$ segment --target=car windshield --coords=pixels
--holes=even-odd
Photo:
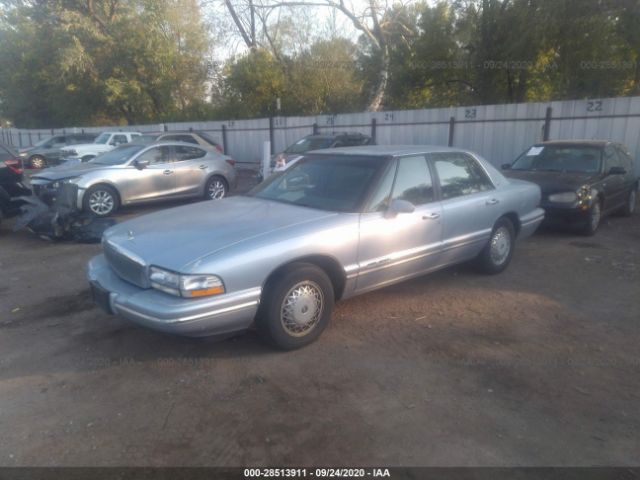
[[[126,163],[132,156],[147,147],[144,145],[135,145],[130,144],[118,147],[108,152],[103,153],[90,160],[90,163],[106,165],[118,165]]]
[[[94,141],[94,143],[99,144],[106,144],[108,141],[111,135],[112,134],[106,133],[101,133]]]
[[[283,153],[305,153],[312,150],[328,148],[332,145],[332,138],[312,137],[305,137],[289,147]]]
[[[34,144],[34,147],[41,147],[49,143],[53,144],[54,137],[49,136],[41,140]]]
[[[248,195],[255,197],[301,206],[330,211],[347,212],[357,212],[378,172],[386,162],[384,157],[349,156],[343,155],[330,156],[326,155],[309,155],[296,162],[293,166],[281,173],[273,176],[252,190]]]
[[[600,171],[602,160],[602,149],[594,146],[583,146],[577,145],[573,146],[555,145],[540,145],[532,147],[519,156],[513,164],[511,168],[515,170],[545,171],[564,172],[587,173],[596,173]]]

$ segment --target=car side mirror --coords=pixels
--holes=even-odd
[[[407,213],[411,213],[415,211],[415,206],[410,202],[405,200],[397,199],[392,201],[385,213],[385,218],[395,218],[398,214]]]
[[[502,171],[503,170],[507,170],[511,169],[511,164],[507,163],[503,164],[501,166]]]
[[[608,174],[611,175],[624,175],[627,173],[625,168],[620,166],[614,166],[610,168]]]
[[[141,159],[134,161],[134,165],[138,170],[142,170],[148,167],[149,165],[149,160]]]

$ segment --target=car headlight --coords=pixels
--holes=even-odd
[[[67,184],[75,184],[79,182],[81,178],[82,177],[70,177],[68,178],[62,179],[51,183],[51,187],[55,189],[59,189],[62,185]]]
[[[20,152],[18,155],[21,157],[26,157],[28,156],[28,152]]]
[[[152,287],[170,294],[188,298],[192,298],[216,295],[225,293],[224,285],[221,279],[214,275],[201,274],[193,275],[184,275],[162,269],[153,265],[150,269],[150,279]]]
[[[560,193],[549,195],[549,201],[557,203],[571,203],[575,202],[578,198],[577,192],[564,192]]]

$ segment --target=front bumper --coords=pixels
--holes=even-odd
[[[577,203],[565,206],[549,203],[542,205],[545,211],[545,223],[551,224],[556,223],[576,224],[588,221],[589,215],[589,208],[583,208]]]
[[[193,337],[227,334],[246,330],[252,323],[257,312],[261,293],[261,287],[200,299],[187,299],[173,296],[154,289],[143,289],[124,281],[110,268],[103,254],[91,259],[88,268],[88,279],[96,291],[106,295],[107,305],[102,305],[110,313],[118,315],[140,325],[163,332]]]

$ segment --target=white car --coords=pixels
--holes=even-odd
[[[141,135],[139,132],[126,132],[116,131],[114,132],[103,132],[91,143],[71,145],[63,149],[61,155],[63,161],[74,163],[86,162],[92,159],[101,153],[107,152],[120,145],[131,142]]]

